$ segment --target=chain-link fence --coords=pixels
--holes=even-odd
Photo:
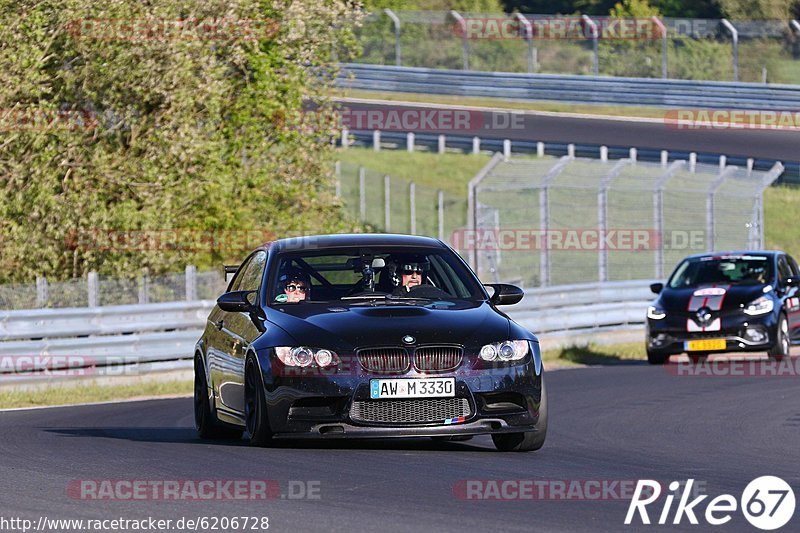
[[[90,273],[87,278],[57,282],[51,282],[43,277],[37,278],[36,283],[26,284],[0,285],[0,309],[8,310],[40,308],[57,308],[137,304],[215,299],[224,292],[226,285],[224,275],[221,270],[198,272],[194,266],[188,266],[184,272],[151,277],[143,273],[135,277],[125,278],[109,278]]]
[[[783,171],[780,163],[767,173],[732,166],[700,164],[684,161],[662,164],[638,162],[634,159],[596,160],[571,157],[503,160],[498,154],[471,184],[470,227],[452,237],[465,250],[482,279],[517,283],[526,287],[597,281],[662,278],[686,255],[714,250],[740,250],[757,249],[763,246],[763,214],[762,193]]]
[[[358,62],[376,64],[508,72],[531,72],[561,74],[593,74],[621,76],[709,80],[732,80],[777,83],[800,83],[800,24],[796,21],[728,21],[723,19],[627,18],[499,14],[385,10],[368,15],[357,32],[364,51]]]

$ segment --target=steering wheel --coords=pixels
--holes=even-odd
[[[434,286],[425,284],[413,287],[408,291],[407,296],[410,297],[414,297],[436,299],[449,297],[449,295],[444,291]]]

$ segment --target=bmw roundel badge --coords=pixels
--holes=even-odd
[[[413,336],[409,335],[405,335],[402,339],[403,343],[408,344],[412,344],[415,342],[415,338]]]

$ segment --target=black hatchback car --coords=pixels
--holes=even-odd
[[[506,284],[483,285],[462,258],[447,245],[435,239],[401,235],[335,235],[278,240],[253,251],[238,268],[226,291],[210,314],[195,354],[195,421],[201,437],[239,437],[245,429],[252,444],[265,445],[277,438],[414,437],[425,436],[459,440],[490,433],[498,450],[529,451],[542,447],[547,431],[547,403],[538,338],[496,308],[500,305],[517,303],[524,294],[519,288]]]
[[[800,272],[794,259],[786,253],[778,251],[748,251],[700,254],[685,258],[676,268],[665,285],[660,283],[650,285],[653,292],[659,295],[647,311],[647,353],[650,364],[664,364],[670,355],[684,353],[695,359],[717,352],[767,351],[770,356],[780,359],[789,354],[790,345],[800,340],[800,300],[798,290],[800,283]]]

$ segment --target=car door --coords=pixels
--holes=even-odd
[[[245,312],[229,312],[225,314],[222,331],[225,336],[224,346],[226,346],[224,363],[221,367],[221,378],[219,392],[221,402],[226,409],[230,409],[239,414],[243,413],[244,407],[244,359],[248,347],[260,334],[249,313]],[[259,304],[259,293],[268,254],[264,251],[258,251],[252,255],[240,278],[232,289],[236,291],[256,291],[251,297],[252,303]]]
[[[785,306],[791,339],[796,340],[800,337],[800,289],[797,287],[785,287],[786,297]],[[790,255],[785,255],[781,257],[783,258],[785,265],[783,270],[786,276],[796,279],[800,278],[800,270],[795,260]],[[780,278],[781,267],[779,261],[779,276]],[[783,279],[785,285],[786,278]]]

